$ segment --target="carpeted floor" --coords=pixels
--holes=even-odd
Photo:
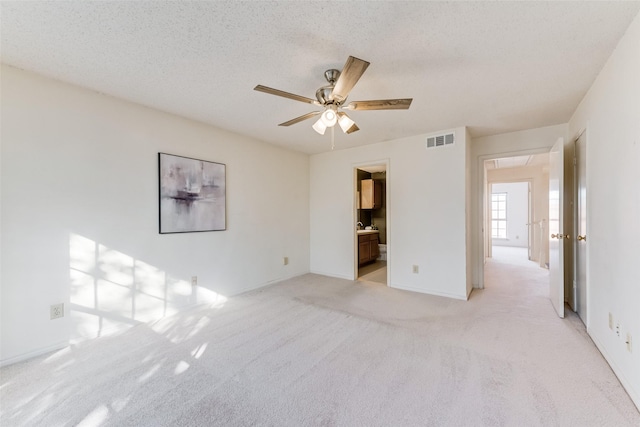
[[[492,261],[487,264],[486,290],[474,291],[468,302],[396,290],[378,285],[330,278],[310,274],[229,299],[222,307],[201,307],[152,324],[134,327],[121,335],[97,339],[0,370],[1,425],[6,426],[254,426],[614,426],[639,426],[640,415],[591,341],[578,317],[557,318],[547,297],[546,271]]]
[[[525,247],[511,247],[494,245],[492,248],[492,261],[495,262],[517,266],[536,268],[538,267],[538,263],[534,261],[530,261],[528,258],[528,249]]]

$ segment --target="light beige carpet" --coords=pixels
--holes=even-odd
[[[494,245],[492,248],[492,260],[496,262],[526,267],[539,267],[538,263],[534,261],[530,261],[528,258],[528,249],[525,247],[511,247]]]
[[[546,272],[491,262],[487,265],[487,289],[474,292],[468,302],[401,291],[378,285],[307,275],[230,299],[223,307],[195,309],[150,325],[137,326],[119,336],[101,338],[0,370],[1,425],[11,426],[387,426],[640,426],[640,415],[574,315],[559,320],[546,296]]]

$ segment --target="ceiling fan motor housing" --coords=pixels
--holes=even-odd
[[[316,97],[319,103],[324,106],[330,103],[334,103],[329,98],[333,90],[333,86],[323,86],[316,91]]]

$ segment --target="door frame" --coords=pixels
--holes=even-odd
[[[391,248],[392,239],[391,228],[391,205],[392,196],[390,193],[390,158],[385,159],[354,163],[352,165],[352,172],[353,176],[352,181],[353,203],[352,207],[351,224],[354,231],[353,248],[352,247],[353,259],[353,280],[358,280],[358,274],[359,265],[358,254],[358,236],[355,232],[356,223],[358,222],[357,215],[359,204],[357,188],[357,177],[358,179],[357,169],[373,166],[384,166],[386,174],[385,187],[385,215],[386,225],[387,267],[387,275],[386,286],[390,287],[391,270],[390,265],[392,249]]]
[[[484,206],[486,206],[488,194],[485,190],[486,176],[484,162],[489,160],[513,157],[536,154],[549,153],[549,147],[541,147],[532,149],[510,151],[481,155],[477,156],[477,176],[476,178],[477,186],[476,190],[478,195],[476,210],[477,214],[477,228],[478,232],[477,239],[477,256],[476,261],[478,276],[478,289],[484,289],[484,267],[486,256],[485,248],[486,242],[485,237],[489,230],[486,228],[486,214]]]

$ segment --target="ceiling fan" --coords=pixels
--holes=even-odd
[[[279,124],[279,126],[289,126],[319,115],[321,116],[312,127],[316,132],[323,135],[328,127],[333,127],[337,122],[344,133],[349,134],[359,130],[355,123],[343,110],[384,110],[409,109],[413,98],[358,101],[352,101],[345,105],[349,93],[364,73],[370,63],[352,56],[349,56],[342,70],[330,69],[325,71],[324,75],[329,84],[320,88],[316,92],[316,99],[309,98],[261,85],[257,85],[254,90],[322,107],[324,111],[314,111]]]

